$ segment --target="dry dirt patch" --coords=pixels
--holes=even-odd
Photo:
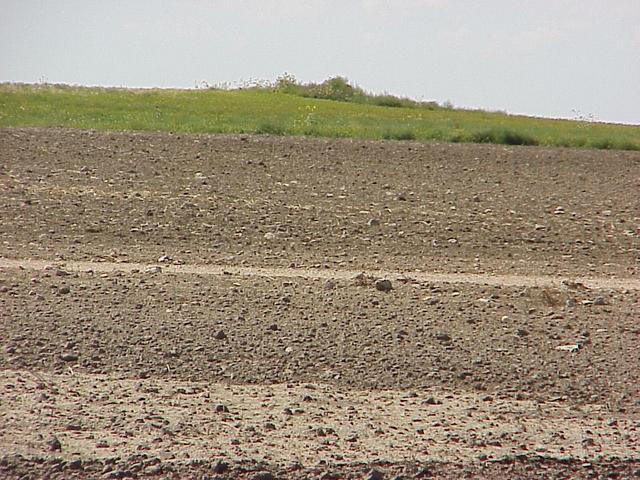
[[[557,402],[509,401],[433,388],[416,392],[400,391],[360,391],[323,384],[234,385],[226,383],[161,381],[156,379],[130,379],[111,376],[79,374],[71,371],[60,375],[22,371],[2,371],[0,377],[5,405],[0,412],[0,443],[4,452],[32,456],[46,452],[54,435],[62,445],[55,455],[66,459],[123,457],[142,452],[163,461],[181,459],[219,457],[234,462],[248,459],[267,464],[302,464],[306,466],[361,462],[369,463],[438,462],[471,463],[480,459],[497,459],[510,456],[535,454],[553,458],[601,459],[638,457],[640,453],[637,419],[622,417],[614,418],[604,407],[569,408]]]

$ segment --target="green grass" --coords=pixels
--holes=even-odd
[[[340,95],[339,87],[335,99],[317,98],[308,91],[295,91],[295,87],[261,88],[228,91],[222,90],[138,90],[2,84],[0,88],[0,127],[65,127],[87,129],[161,131],[197,133],[243,133],[429,141],[493,143],[516,145],[530,145],[640,150],[640,127],[565,120],[554,120],[480,111],[458,110],[386,95],[369,95],[354,87],[350,95]]]

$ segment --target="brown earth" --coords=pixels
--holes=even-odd
[[[486,146],[248,137],[110,133],[7,128],[0,135],[0,478],[432,478],[629,478],[640,475],[640,345],[638,268],[640,264],[640,153]],[[375,282],[381,275],[392,280],[390,291]]]
[[[326,266],[331,268],[479,272],[568,275],[633,275],[639,271],[640,153],[478,145],[460,145],[277,138],[105,133],[38,129],[0,131],[1,188],[4,193],[0,211],[0,254],[9,257],[96,259],[155,262],[162,254],[192,264],[208,263],[263,266]]]

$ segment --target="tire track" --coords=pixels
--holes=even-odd
[[[181,265],[150,263],[66,261],[0,258],[0,269],[9,269],[45,270],[57,266],[73,272],[91,271],[100,273],[148,271],[160,274],[253,276],[279,278],[299,278],[326,280],[330,279],[341,280],[351,279],[360,274],[375,278],[387,278],[392,280],[409,279],[422,282],[443,283],[456,283],[495,286],[551,287],[559,287],[569,284],[580,284],[587,288],[640,290],[640,279],[636,278],[597,277],[583,276],[575,277],[540,275],[518,275],[451,273],[406,272],[382,270],[357,270],[269,267],[244,267],[240,266],[187,264]]]

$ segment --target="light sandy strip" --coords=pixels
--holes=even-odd
[[[55,456],[90,458],[118,456],[124,458],[143,449],[148,454],[166,460],[176,454],[183,458],[210,458],[212,454],[233,459],[249,459],[279,464],[297,462],[308,464],[381,460],[394,462],[435,460],[472,462],[481,454],[493,459],[516,454],[536,454],[551,457],[575,457],[587,460],[597,457],[640,458],[640,438],[635,434],[637,418],[623,415],[612,416],[605,406],[583,405],[579,410],[569,408],[562,402],[539,402],[433,389],[414,393],[403,391],[357,391],[324,384],[233,385],[207,382],[172,381],[161,379],[132,379],[82,373],[70,370],[68,374],[54,374],[23,371],[0,371],[0,451],[10,454],[48,455],[47,441],[55,434],[63,448]]]
[[[69,271],[77,272],[92,271],[102,273],[117,272],[149,271],[155,269],[158,273],[250,276],[319,279],[334,279],[338,280],[351,279],[362,273],[373,278],[386,278],[391,279],[408,278],[422,282],[445,283],[460,283],[495,286],[549,287],[562,285],[562,281],[581,284],[590,288],[600,288],[640,290],[640,278],[590,277],[569,277],[542,275],[516,275],[452,273],[400,272],[377,270],[352,270],[272,267],[252,267],[217,265],[185,265],[134,263],[41,260],[0,258],[0,268],[40,270],[56,265]]]

